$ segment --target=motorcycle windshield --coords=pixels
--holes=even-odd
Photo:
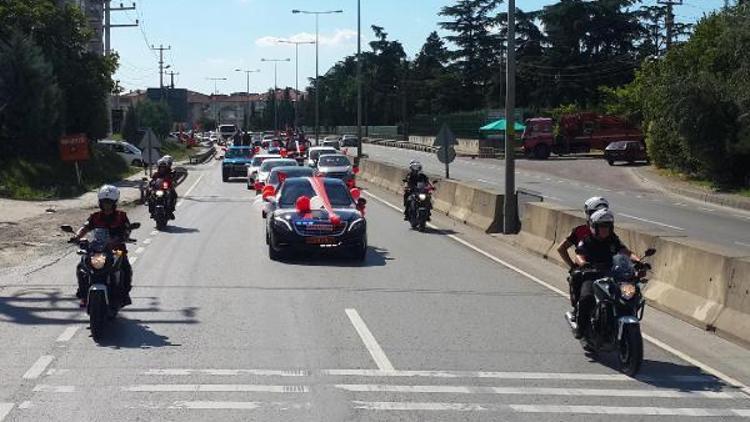
[[[613,264],[610,272],[613,279],[617,282],[626,282],[630,281],[634,278],[635,274],[635,269],[630,257],[620,254],[618,254],[613,257]]]
[[[102,228],[96,228],[91,232],[90,239],[91,244],[93,249],[97,251],[103,251],[109,243],[110,239],[110,234],[108,229]]]

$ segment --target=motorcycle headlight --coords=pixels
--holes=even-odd
[[[106,262],[106,257],[104,254],[100,253],[95,253],[97,254],[92,255],[90,259],[90,263],[92,267],[93,268],[97,270],[101,269],[105,266]]]
[[[274,221],[277,223],[281,223],[277,225],[282,225],[286,227],[289,231],[292,231],[292,228],[290,223],[285,218],[279,217],[278,216],[274,218]]]
[[[620,285],[621,297],[626,300],[630,300],[631,299],[635,296],[636,292],[636,287],[634,284],[630,283],[621,283]]]
[[[164,196],[164,192],[163,190],[159,190],[155,192],[155,194],[157,197],[161,197]]]
[[[420,193],[418,196],[419,200],[421,201],[425,201],[427,199],[427,195],[423,193]]]

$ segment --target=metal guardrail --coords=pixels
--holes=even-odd
[[[189,164],[199,164],[204,162],[208,160],[213,157],[216,153],[216,149],[212,145],[212,147],[207,149],[206,151],[189,156]]]

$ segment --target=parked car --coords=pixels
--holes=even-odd
[[[233,146],[228,148],[224,156],[222,166],[222,181],[226,182],[233,177],[244,177],[247,173],[247,169],[252,163],[254,152],[253,148],[248,146]]]
[[[338,150],[332,147],[328,146],[316,146],[309,149],[307,165],[311,167],[316,167],[318,160],[321,155],[330,154],[339,154]]]
[[[111,140],[106,139],[98,141],[98,145],[106,148],[118,154],[128,165],[139,167],[143,165],[143,160],[142,151],[135,146],[125,141]]]
[[[358,145],[358,139],[356,135],[349,134],[341,136],[340,145],[343,147],[357,147]]]
[[[605,160],[611,165],[618,161],[624,161],[630,164],[632,164],[637,161],[642,161],[648,164],[649,160],[645,145],[642,141],[617,141],[611,143],[605,148],[604,155]]]
[[[329,178],[290,178],[283,183],[278,193],[271,190],[265,192],[263,198],[268,204],[269,209],[266,220],[266,242],[268,246],[268,252],[270,260],[279,260],[287,253],[298,251],[322,251],[346,254],[359,261],[365,260],[367,250],[367,226],[364,214],[366,201],[362,198],[352,196],[352,193],[341,180]],[[315,189],[325,189],[326,204]]]

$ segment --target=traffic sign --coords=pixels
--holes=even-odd
[[[456,157],[456,153],[455,149],[451,146],[447,148],[441,147],[437,149],[437,156],[440,162],[446,164],[452,163]]]
[[[458,145],[457,139],[453,133],[448,126],[444,123],[441,128],[437,136],[434,141],[433,146],[438,147],[446,147],[450,145]]]
[[[139,145],[140,149],[145,151],[151,148],[160,148],[162,145],[159,139],[152,130],[151,128],[146,128],[143,136]]]
[[[152,165],[156,164],[159,159],[161,158],[161,154],[159,152],[155,147],[150,149],[142,149],[142,157],[143,163],[147,164]]]
[[[74,134],[61,137],[59,143],[60,157],[62,161],[87,161],[89,158],[88,140],[85,134]]]

